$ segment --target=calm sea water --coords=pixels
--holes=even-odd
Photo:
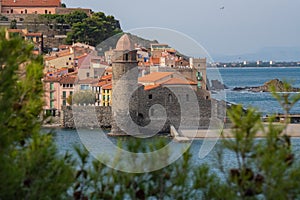
[[[75,155],[74,146],[75,145],[83,147],[84,146],[81,141],[79,136],[76,130],[62,129],[44,129],[44,131],[48,131],[53,130],[55,131],[54,138],[57,144],[60,153],[63,154],[67,152]],[[196,166],[206,164],[210,166],[211,170],[219,174],[221,174],[218,167],[217,150],[220,146],[221,148],[220,139],[210,153],[204,158],[200,158],[199,155],[200,149],[204,141],[203,139],[193,141],[191,146],[190,151],[192,155],[192,164]],[[227,168],[234,168],[237,164],[234,153],[224,150],[223,155],[224,166]],[[300,153],[300,138],[292,138],[292,142],[293,150],[295,154],[295,158],[299,159]],[[87,134],[92,137],[100,133],[94,130],[85,130]],[[117,142],[117,138],[110,138],[115,145]],[[122,142],[126,143],[128,139],[123,139]],[[84,131],[81,130],[81,134],[84,134]],[[255,140],[261,140],[260,138]]]
[[[208,76],[212,77],[219,72],[224,82],[230,89],[226,90],[226,100],[230,102],[241,103],[247,106],[254,106],[264,113],[272,113],[281,112],[280,108],[277,102],[267,93],[236,92],[229,90],[235,87],[252,86],[257,86],[261,85],[267,81],[274,78],[285,79],[289,81],[294,81],[293,85],[296,87],[300,87],[300,68],[237,68],[233,69],[227,68],[217,70],[213,69],[208,69]],[[74,153],[73,145],[77,145],[82,146],[82,144],[76,130],[58,129],[53,129],[56,133],[54,137],[60,152],[63,153],[67,152]],[[197,165],[204,164],[208,164],[212,170],[217,170],[217,164],[216,149],[221,146],[219,141],[215,147],[205,158],[201,159],[198,157],[203,140],[194,140],[190,150],[193,156],[192,159],[193,164]],[[224,160],[227,167],[234,167],[236,164],[235,157],[232,152],[224,151]],[[293,138],[292,141],[294,152],[299,159],[300,151],[300,138]],[[94,133],[96,136],[99,132],[91,130],[86,131],[92,138]],[[298,103],[292,112],[300,113],[300,106]],[[116,144],[116,138],[110,139]],[[213,94],[217,97],[218,97],[218,94]],[[47,131],[51,129],[44,129]]]
[[[298,67],[274,68],[271,67],[267,68],[228,68],[212,69],[208,69],[208,78],[212,80],[212,79],[216,79],[220,80],[220,77],[224,84],[230,88],[225,90],[226,100],[229,102],[235,103],[242,104],[246,107],[252,106],[256,108],[264,114],[283,113],[283,111],[278,103],[272,96],[270,93],[256,93],[244,91],[231,91],[235,87],[256,86],[260,86],[269,80],[277,78],[281,80],[286,80],[292,83],[294,87],[300,87],[300,68]],[[291,113],[300,113],[300,102],[298,102],[291,111]],[[223,96],[218,93],[212,96],[218,99],[223,99]],[[220,76],[216,76],[219,72]]]

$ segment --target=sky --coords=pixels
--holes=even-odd
[[[94,11],[101,11],[108,15],[112,15],[120,21],[121,27],[124,31],[137,28],[150,27],[157,27],[174,30],[182,33],[193,39],[204,47],[209,54],[220,55],[236,55],[256,52],[265,47],[300,47],[300,0],[175,0],[171,1],[161,0],[153,0],[149,1],[137,0],[88,0],[84,1],[80,0],[62,0],[62,2],[67,4],[67,7],[77,7],[90,8]]]

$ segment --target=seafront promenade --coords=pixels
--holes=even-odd
[[[205,138],[221,138],[221,134],[220,134],[222,130],[220,129],[209,129],[211,130],[204,129],[198,130],[196,134],[195,135],[195,130],[186,130],[188,129],[180,131],[182,132],[182,136],[184,136],[188,138],[202,139]],[[300,137],[300,124],[289,124],[287,128],[287,135],[291,136],[292,137]],[[229,138],[233,138],[233,136],[230,128],[225,128],[224,130],[223,128],[223,133],[224,137]],[[257,133],[256,137],[265,137],[265,133],[264,133],[261,131]],[[265,123],[265,128],[267,128],[267,123]],[[278,124],[279,126],[284,124],[278,123]]]

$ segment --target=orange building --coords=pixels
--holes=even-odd
[[[12,14],[55,14],[57,8],[61,7],[61,0],[0,0],[0,7],[1,13]]]

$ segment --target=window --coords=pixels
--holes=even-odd
[[[35,11],[35,14],[37,14],[37,11]]]
[[[25,9],[25,14],[27,14],[27,9]]]
[[[54,108],[54,102],[52,101],[50,101],[50,108]]]
[[[152,96],[152,94],[149,94],[148,98],[150,99],[154,98]]]
[[[48,14],[48,12],[49,11],[45,10],[45,14]]]
[[[66,100],[63,100],[63,106],[66,106]]]
[[[50,92],[50,100],[53,100],[54,98],[54,93],[52,92]]]
[[[71,89],[73,86],[73,84],[70,84]]]
[[[170,93],[168,96],[168,101],[171,102],[172,102],[172,95]]]
[[[88,90],[89,89],[89,85],[80,85],[80,89],[83,90]]]
[[[21,14],[23,14],[23,11],[21,11]]]
[[[69,57],[69,60],[71,60],[71,57]]]
[[[73,91],[70,91],[70,95],[72,96],[73,95]]]
[[[62,97],[65,98],[66,98],[66,91],[63,91],[63,93]]]
[[[66,61],[66,65],[69,65],[68,61],[67,63]]]
[[[13,13],[13,9],[11,9],[11,13]]]
[[[86,74],[86,77],[90,77],[90,73],[88,71]]]
[[[50,90],[54,90],[54,83],[50,83]]]

